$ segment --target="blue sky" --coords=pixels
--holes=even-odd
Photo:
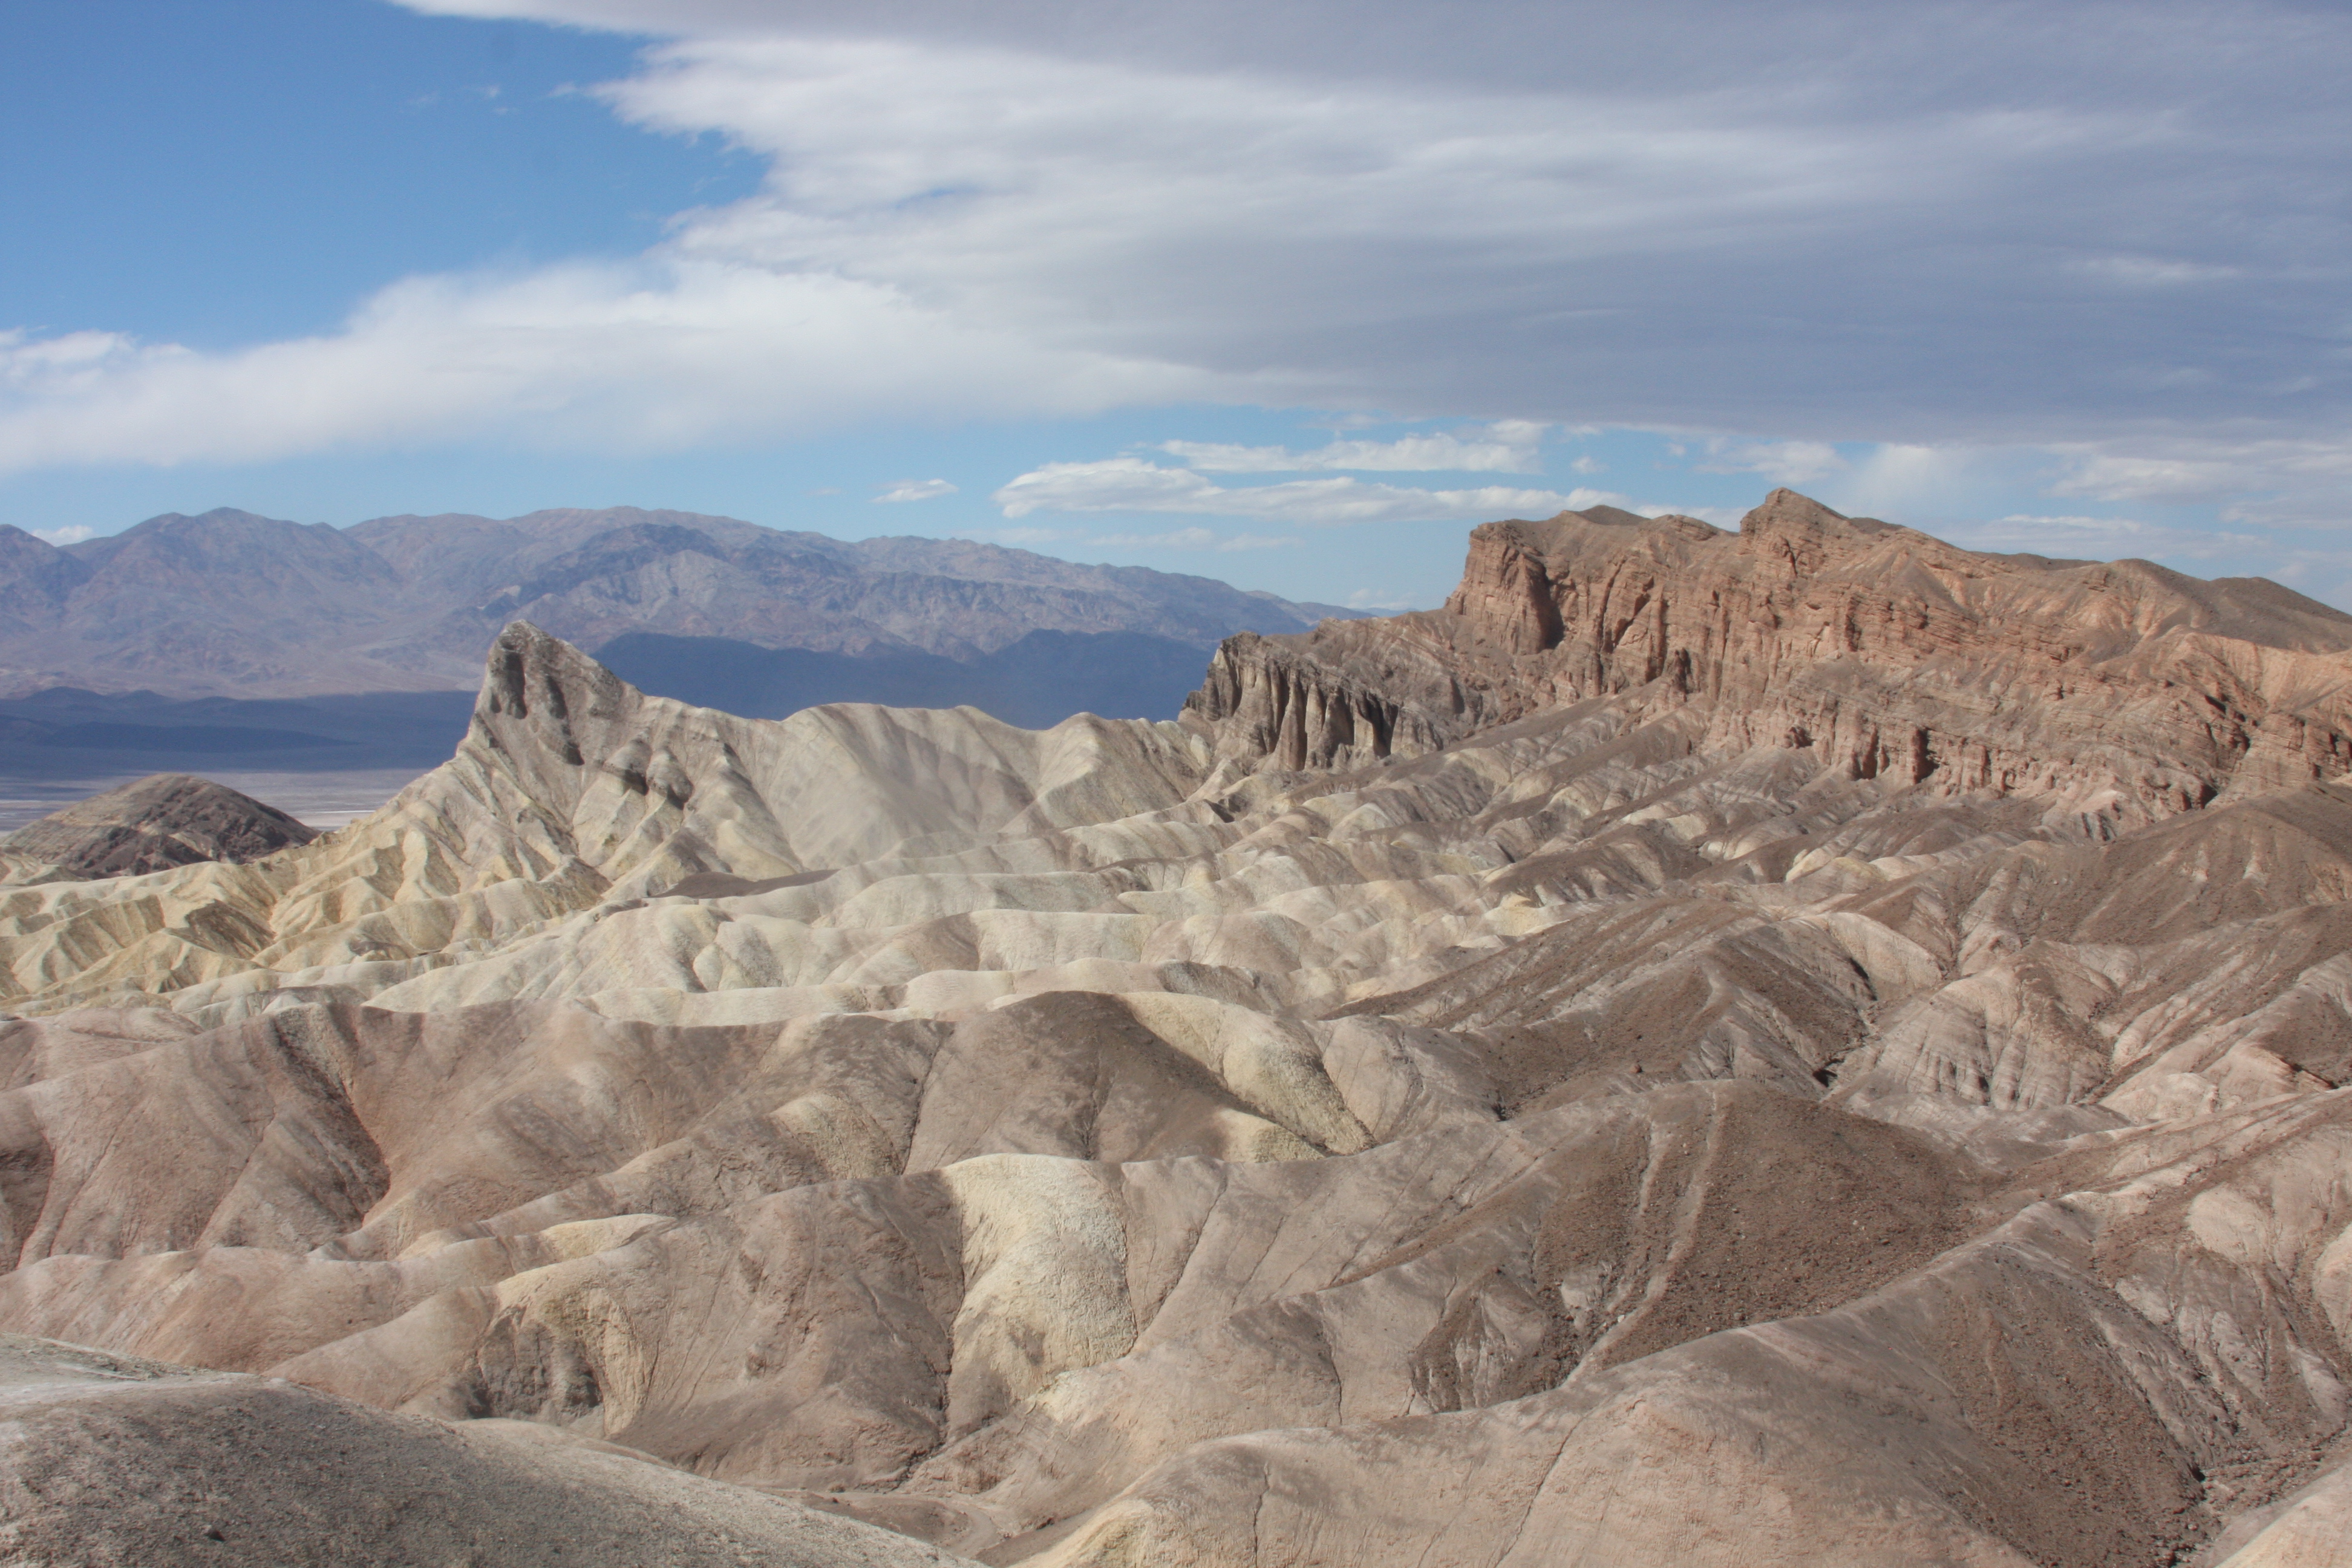
[[[2204,575],[2261,572],[2352,607],[2352,24],[2339,7],[2287,5],[993,5],[811,0],[20,0],[1,11],[0,518],[62,541],[215,504],[339,524],[385,513],[631,503],[843,533],[959,533],[1366,605],[1431,604],[1451,585],[1471,522],[1599,501],[1732,521],[1775,483],[1982,547],[2158,559]]]

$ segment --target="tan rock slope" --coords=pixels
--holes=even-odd
[[[0,1548],[8,1562],[131,1568],[218,1565],[451,1563],[530,1565],[586,1562],[661,1568],[733,1568],[749,1561],[787,1568],[950,1568],[958,1560],[901,1537],[744,1490],[709,1483],[604,1445],[570,1440],[551,1429],[495,1421],[456,1426],[378,1412],[281,1381],[194,1371],[13,1336],[0,1336],[0,1421],[9,1439],[9,1463],[0,1474]]]
[[[2265,584],[2200,584],[2154,568],[1979,556],[1778,492],[1737,533],[1612,513],[1486,527],[1446,611],[1228,643],[1182,724],[1078,719],[1031,733],[974,713],[836,707],[761,723],[646,697],[528,626],[501,636],[459,753],[373,818],[261,861],[0,891],[2,1328],[308,1389],[456,1436],[545,1430],[565,1456],[599,1442],[694,1473],[719,1497],[793,1496],[992,1564],[2271,1564],[2352,1561],[2352,1047],[2351,620]]]

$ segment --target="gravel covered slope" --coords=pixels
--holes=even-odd
[[[0,1429],[7,1443],[0,1482],[0,1562],[86,1568],[172,1568],[184,1563],[271,1568],[415,1564],[509,1568],[596,1563],[646,1568],[950,1568],[961,1560],[904,1538],[776,1499],[708,1482],[618,1449],[501,1422],[446,1423],[388,1414],[276,1380],[209,1373],[13,1335],[0,1338]]]

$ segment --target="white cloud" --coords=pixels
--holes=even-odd
[[[29,531],[36,536],[58,548],[85,541],[94,536],[96,530],[85,525],[71,525],[54,529],[37,529]]]
[[[1582,488],[1568,493],[1502,487],[1439,490],[1407,488],[1340,478],[1228,489],[1192,470],[1165,468],[1139,458],[1120,458],[1090,462],[1054,463],[1018,476],[993,493],[1005,516],[1018,518],[1040,510],[1065,512],[1159,512],[1247,518],[1317,526],[1370,522],[1486,521],[1510,516],[1544,517],[1600,504],[1622,505],[1623,497]]]
[[[72,464],[227,462],[440,443],[648,452],[802,435],[867,421],[1076,415],[1186,400],[1672,428],[1832,434],[1895,443],[1846,474],[1819,440],[1750,442],[1708,457],[1790,484],[1832,479],[1845,496],[1903,493],[1894,453],[2063,444],[2073,493],[2123,500],[2202,495],[2252,521],[2340,520],[2347,480],[2307,449],[2337,441],[2352,384],[2341,356],[2343,225],[2308,193],[2341,189],[2352,114],[2340,92],[2352,29],[2327,7],[2168,5],[2139,8],[2121,49],[2111,7],[1948,7],[1898,26],[1858,27],[1838,5],[1517,7],[1508,26],[1467,27],[1435,0],[1401,0],[1368,28],[1329,5],[1050,7],[755,0],[409,0],[416,9],[641,30],[670,38],[601,100],[643,128],[721,137],[772,163],[758,195],[678,216],[665,244],[633,264],[405,280],[325,334],[214,353],[97,331],[0,335],[0,472]],[[1483,435],[1171,450],[1199,472],[1531,470],[1532,446],[1495,426]],[[1422,508],[1487,491],[1389,491],[1378,486],[1223,504]],[[2231,454],[2161,452],[2146,432],[2229,427],[2244,437]],[[1465,517],[1534,509],[1473,501]]]
[[[2085,258],[2070,264],[2079,270],[2095,277],[2133,287],[2165,288],[2229,279],[2241,276],[2243,268],[2137,254]]]
[[[654,51],[641,72],[602,91],[625,117],[653,131],[720,134],[775,161],[766,189],[734,205],[683,215],[666,245],[637,265],[412,279],[383,291],[338,332],[210,354],[90,332],[0,347],[0,470],[85,462],[242,461],[358,447],[490,439],[654,450],[835,427],[863,419],[1078,413],[1187,399],[1342,406],[1513,396],[1512,382],[1559,403],[1575,311],[1537,332],[1528,316],[1655,272],[1657,258],[1750,247],[1749,269],[1791,228],[1889,217],[1890,204],[1978,162],[1998,165],[2029,152],[2000,116],[1849,139],[1750,102],[1615,100],[1348,82],[1303,92],[1297,80],[1239,72],[1205,76],[967,45],[736,37],[691,38]],[[1510,463],[1524,442],[1463,442],[1442,460]],[[2037,122],[2033,149],[2105,132]],[[1339,442],[1325,461],[1374,463],[1381,444]]]
[[[843,426],[860,420],[967,413],[992,405],[1002,414],[1083,415],[1133,402],[1209,395],[1214,381],[1182,368],[1056,346],[950,317],[886,284],[667,254],[642,266],[554,268],[517,277],[414,279],[380,293],[339,332],[214,355],[94,331],[46,339],[0,335],[0,474],[68,464],[242,462],[390,444],[500,438],[542,447],[657,451]]]
[[[2052,493],[2111,500],[2200,501],[2216,500],[2229,493],[2236,475],[2228,460],[2089,451],[2075,454],[2068,474],[2052,486]]]
[[[1253,534],[1222,534],[1202,526],[1153,533],[1118,532],[1092,533],[1080,530],[1063,530],[1031,527],[1014,527],[977,531],[964,536],[1008,545],[1023,546],[1052,544],[1062,552],[1096,548],[1200,551],[1217,552],[1239,552],[1295,546],[1304,542],[1294,536],[1275,537]]]
[[[2177,560],[2207,561],[2267,550],[2269,542],[2248,534],[2170,527],[2133,519],[2069,514],[2020,514],[1987,521],[1949,524],[1939,531],[1954,542],[1979,550],[2105,560],[2125,557],[2162,556]]]
[[[1179,458],[1195,470],[1215,473],[1266,473],[1329,470],[1380,471],[1479,471],[1533,472],[1538,470],[1540,444],[1548,426],[1537,421],[1501,421],[1469,433],[1413,436],[1391,441],[1338,440],[1318,448],[1299,452],[1285,447],[1173,441],[1162,442],[1158,449]]]
[[[1972,481],[1975,470],[1993,461],[1990,455],[1958,447],[1888,443],[1877,446],[1832,487],[1835,505],[1849,514],[1898,516],[1952,511],[1956,499]]]
[[[2242,524],[2280,527],[2340,527],[2352,521],[2352,438],[2252,439],[2189,436],[2157,439],[2135,437],[2098,445],[2074,444],[2053,448],[2064,470],[2050,487],[2051,493],[2122,503],[2221,504],[2224,521]]]
[[[958,487],[943,479],[934,479],[900,481],[888,486],[872,499],[877,503],[902,503],[927,500],[956,493]]]
[[[1801,486],[1846,470],[1850,466],[1832,446],[1823,442],[1794,440],[1738,442],[1717,438],[1706,442],[1707,460],[1696,465],[1700,471],[1717,473],[1758,473],[1782,486]]]
[[[1294,546],[1303,542],[1295,537],[1271,537],[1249,534],[1220,535],[1208,529],[1196,527],[1155,534],[1118,533],[1086,535],[1074,541],[1080,547],[1145,549],[1169,549],[1235,552]]]
[[[2163,531],[2137,520],[2075,515],[2011,514],[1970,529],[1971,542],[1984,547],[2066,556],[2079,551],[2113,555],[2145,548],[2147,540]]]
[[[1344,601],[1348,607],[1365,610],[1405,611],[1415,607],[1412,599],[1382,590],[1360,589],[1350,593]]]

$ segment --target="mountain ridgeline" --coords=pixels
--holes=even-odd
[[[0,1336],[13,1437],[0,1465],[8,1539],[44,1562],[162,1562],[449,1561],[1015,1564],[1045,1568],[2301,1568],[2352,1556],[2352,620],[2264,582],[2201,583],[2154,566],[1978,554],[1778,491],[1738,530],[1603,511],[1482,526],[1444,609],[1227,640],[1177,721],[1080,717],[1024,730],[971,709],[826,705],[765,721],[652,695],[527,621],[497,633],[454,754],[369,818],[268,854],[82,879],[39,868],[0,895]]]
[[[1292,632],[1355,611],[1291,603],[1213,581],[1136,568],[1088,566],[973,542],[898,538],[847,542],[693,514],[626,509],[544,511],[504,521],[467,516],[381,518],[343,531],[228,510],[157,517],[116,535],[58,548],[23,531],[0,525],[0,711],[22,768],[47,759],[51,773],[101,770],[114,758],[148,757],[153,765],[221,765],[221,759],[266,752],[274,765],[353,766],[417,752],[419,767],[443,757],[463,731],[466,704],[434,697],[471,688],[489,642],[510,620],[528,619],[600,654],[651,689],[773,718],[824,701],[875,700],[930,707],[972,701],[1010,721],[1045,724],[1088,709],[1118,717],[1172,717],[1218,641],[1235,631]]]

